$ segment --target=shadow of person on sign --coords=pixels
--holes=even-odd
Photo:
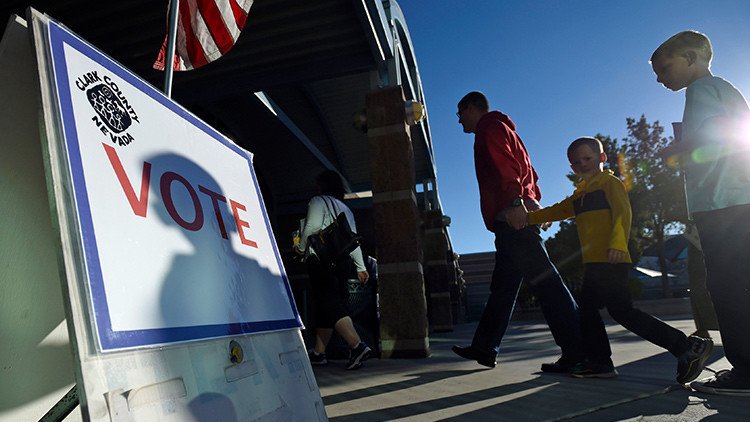
[[[173,154],[165,154],[150,158],[154,207],[163,225],[169,227],[170,236],[165,247],[170,264],[162,282],[160,309],[163,326],[172,329],[187,328],[170,333],[180,340],[182,336],[206,338],[271,329],[280,321],[294,319],[295,313],[286,282],[282,276],[265,221],[255,221],[251,207],[258,207],[259,202],[252,203],[247,199],[257,194],[252,186],[238,186],[230,181],[232,191],[225,189],[203,168],[185,157]]]
[[[242,182],[242,173],[230,177],[214,168],[217,177],[194,161],[176,154],[162,154],[146,159],[151,166],[150,207],[158,217],[162,237],[158,240],[163,249],[161,258],[163,275],[156,278],[162,284],[158,303],[164,342],[170,342],[231,336],[245,346],[245,362],[251,367],[260,366],[272,373],[279,370],[278,355],[267,356],[264,348],[258,348],[257,336],[242,336],[249,333],[297,326],[297,313],[273,244],[272,235],[263,217],[262,206],[257,189]],[[190,361],[171,361],[172,372],[185,378],[188,384],[194,384],[200,394],[190,400],[185,411],[202,421],[210,414],[216,420],[237,420],[237,415],[251,413],[255,419],[282,410],[289,411],[282,397],[288,394],[279,390],[282,386],[258,377],[257,372],[249,371],[246,378],[224,382],[226,369],[232,366],[223,345],[228,339],[188,344]]]

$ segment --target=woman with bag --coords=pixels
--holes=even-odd
[[[347,291],[346,282],[352,261],[357,272],[357,277],[361,283],[367,283],[369,276],[364,264],[361,248],[357,246],[348,255],[344,261],[331,260],[329,251],[315,251],[316,247],[320,249],[324,247],[321,243],[315,241],[315,246],[311,245],[310,236],[317,236],[335,222],[340,213],[345,216],[351,231],[356,232],[355,220],[351,211],[342,201],[345,192],[341,178],[335,171],[327,170],[320,174],[316,180],[320,194],[310,200],[304,226],[295,252],[304,254],[312,287],[316,310],[316,339],[314,348],[308,352],[312,365],[322,365],[327,363],[325,352],[334,328],[350,346],[350,357],[346,367],[347,371],[362,368],[362,362],[369,358],[372,352],[369,346],[361,340],[348,313],[346,306]]]

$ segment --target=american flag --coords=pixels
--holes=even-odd
[[[175,51],[173,70],[190,70],[199,67],[218,59],[232,48],[245,24],[249,12],[254,0],[179,0],[179,10]],[[167,39],[165,38],[157,59],[153,66],[156,69],[164,71]]]

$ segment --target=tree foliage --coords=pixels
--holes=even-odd
[[[627,136],[621,140],[599,134],[595,135],[603,144],[608,157],[605,167],[611,169],[623,182],[628,191],[633,213],[629,249],[634,262],[638,260],[643,250],[653,245],[659,250],[659,263],[662,270],[662,278],[665,297],[672,297],[666,275],[666,260],[664,256],[664,242],[666,234],[686,219],[685,203],[682,178],[677,170],[667,165],[657,154],[671,142],[671,138],[664,137],[664,128],[657,122],[649,123],[643,114],[639,119],[626,118]],[[575,264],[569,259],[580,247],[574,221],[561,223],[559,232],[546,243],[551,257],[558,266],[561,273],[574,289],[582,277],[582,266],[578,257]],[[578,179],[573,173],[569,173],[568,178],[575,183]]]
[[[663,136],[664,129],[657,120],[650,125],[643,114],[640,119],[627,118],[628,137],[623,141],[626,169],[623,173],[626,186],[630,186],[629,195],[633,212],[633,228],[630,235],[640,251],[655,244],[659,253],[659,264],[662,271],[662,281],[665,297],[671,297],[667,275],[667,264],[664,253],[664,243],[667,232],[686,220],[686,207],[682,177],[676,168],[671,167],[657,154],[673,140]]]

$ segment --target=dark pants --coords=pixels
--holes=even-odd
[[[750,205],[744,205],[706,212],[695,213],[694,217],[701,241],[707,273],[707,285],[717,316],[725,355],[738,375],[750,378],[750,335],[747,331],[750,327]]]
[[[692,243],[688,242],[688,273],[691,305],[697,331],[719,330],[718,322],[711,298],[706,283],[706,270],[702,251]]]
[[[348,273],[346,266],[339,266],[334,270],[322,264],[315,255],[310,255],[306,261],[311,284],[315,308],[315,316],[316,328],[333,328],[336,322],[342,318],[349,316],[349,312],[346,306],[346,302],[348,293],[346,289],[346,281]]]
[[[587,358],[594,362],[608,364],[612,363],[610,345],[603,321],[599,312],[599,308],[606,307],[611,317],[625,328],[650,342],[666,349],[675,356],[679,356],[689,348],[685,334],[650,315],[633,307],[628,282],[628,274],[631,264],[588,263],[584,267],[584,280],[579,301],[584,352]]]
[[[472,347],[480,354],[495,356],[510,321],[521,282],[525,281],[538,300],[556,343],[561,347],[563,355],[577,360],[580,355],[580,331],[577,305],[548,256],[543,244],[538,226],[529,226],[518,231],[503,222],[495,222],[495,245],[496,249],[495,266],[490,287],[490,295],[472,341]]]

